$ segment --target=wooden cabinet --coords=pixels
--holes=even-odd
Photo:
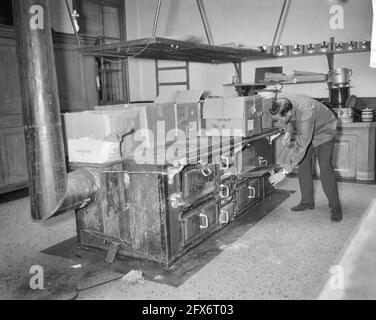
[[[0,26],[0,147],[0,194],[16,190],[27,186],[27,171],[24,132],[22,118],[21,96],[18,70],[14,29],[10,27]],[[53,34],[60,105],[62,112],[80,111],[91,109],[98,104],[98,98],[96,86],[96,68],[95,59],[90,56],[81,56],[76,51],[76,44],[74,36],[58,33]],[[83,37],[82,44],[87,45],[94,44],[94,38]]]
[[[375,152],[376,126],[376,122],[355,122],[353,123],[339,123],[337,130],[336,140],[333,153],[333,164],[335,172],[338,177],[369,181],[375,180]],[[283,149],[281,142],[281,138],[277,138],[275,145],[275,161],[277,161]],[[314,156],[313,167],[313,173],[316,173],[319,177],[320,171],[316,156]],[[293,172],[297,173],[296,167]]]
[[[25,188],[27,185],[28,174],[27,173],[27,165],[25,147],[24,131],[21,120],[18,116],[0,117],[0,194],[17,189]]]
[[[369,181],[375,180],[375,149],[376,127],[376,122],[359,122],[357,123],[347,123],[339,124],[337,133],[334,157],[334,166],[337,174],[343,177]]]

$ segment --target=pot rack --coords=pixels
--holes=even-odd
[[[106,44],[92,46],[80,47],[77,50],[82,54],[108,59],[113,62],[125,61],[134,58],[194,62],[216,64],[233,63],[240,83],[242,83],[242,62],[253,60],[306,57],[311,56],[326,55],[328,62],[329,70],[333,70],[334,66],[334,55],[365,52],[370,52],[370,41],[365,41],[366,46],[349,51],[345,50],[341,51],[335,50],[334,41],[334,36],[330,40],[330,50],[323,52],[305,52],[301,54],[287,54],[282,56],[259,49],[255,49],[240,47],[231,47],[220,45],[215,45],[212,36],[202,0],[196,0],[204,27],[207,40],[209,44],[198,43],[191,41],[184,41],[156,36],[156,32],[158,24],[162,0],[158,0],[154,21],[152,33],[152,37]],[[273,39],[274,44],[281,25],[281,20],[285,12],[287,0],[284,0],[283,6],[281,12]]]

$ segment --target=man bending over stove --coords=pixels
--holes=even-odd
[[[326,106],[310,97],[303,95],[278,94],[274,100],[270,111],[274,120],[277,120],[281,125],[285,127],[285,133],[282,139],[282,144],[284,148],[278,161],[282,169],[269,178],[270,184],[275,185],[282,181],[297,165],[298,168],[299,183],[302,197],[300,203],[292,208],[293,211],[302,211],[308,209],[314,209],[314,195],[312,165],[312,156],[315,147],[317,151],[320,170],[321,183],[325,194],[329,201],[329,206],[331,210],[331,221],[342,221],[342,212],[338,192],[337,184],[332,163],[333,152],[337,125],[337,121],[333,113]],[[295,139],[292,143],[291,137],[294,132],[296,133]]]

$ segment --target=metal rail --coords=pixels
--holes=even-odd
[[[279,32],[280,26],[282,19],[282,18],[284,14],[285,8],[288,0],[284,0],[284,2],[282,8],[277,25],[273,39],[272,43],[272,47],[274,47],[277,36]]]

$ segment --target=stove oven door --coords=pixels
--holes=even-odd
[[[260,179],[256,178],[258,179],[246,180],[238,184],[237,191],[237,198],[238,212],[240,213],[247,209],[247,208],[252,206],[256,203],[261,199],[261,188]]]
[[[185,168],[182,172],[182,196],[185,203],[190,204],[194,203],[199,199],[217,190],[218,166],[214,164],[210,164],[203,168],[201,165],[190,165]]]
[[[219,216],[219,224],[220,228],[222,228],[232,221],[235,217],[235,206],[233,201],[230,202],[224,205],[221,205],[221,208]]]
[[[182,231],[182,242],[185,247],[190,244],[205,234],[209,233],[217,229],[218,225],[218,206],[217,202],[213,199],[212,201],[187,213],[183,214],[181,219]]]
[[[259,166],[259,159],[257,155],[256,149],[256,145],[252,144],[241,151],[237,152],[235,156],[235,164],[237,172],[237,174],[240,174],[254,169]]]

